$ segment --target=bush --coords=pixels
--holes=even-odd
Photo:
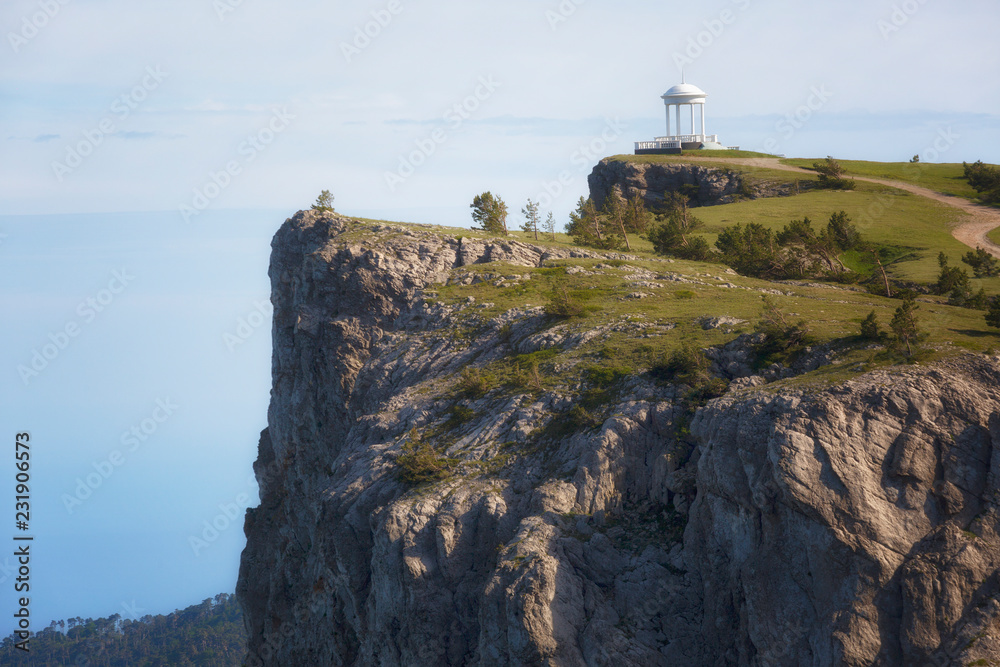
[[[853,250],[861,244],[861,236],[859,231],[845,211],[841,211],[831,215],[827,229],[828,233],[836,247],[842,251]]]
[[[948,294],[956,290],[967,291],[971,290],[969,277],[965,270],[955,267],[949,267],[949,257],[942,252],[939,252],[938,259],[940,270],[939,276],[935,288],[936,293],[940,295]]]
[[[981,247],[977,247],[975,251],[969,251],[961,260],[973,268],[973,273],[976,278],[990,277],[997,276],[1000,272],[1000,263],[997,258],[992,255]]]
[[[751,222],[744,226],[740,224],[723,229],[716,242],[716,246],[722,254],[725,263],[742,275],[762,278],[773,277],[781,274],[782,268],[778,253],[778,247],[774,232],[761,224]]]
[[[807,343],[808,339],[808,326],[806,321],[791,322],[772,297],[766,295],[762,296],[763,305],[761,316],[755,332],[765,334],[765,340],[756,348],[761,361],[765,361],[778,354],[786,353]]]
[[[713,377],[710,372],[710,361],[701,350],[685,342],[681,347],[674,350],[658,364],[650,369],[649,373],[658,383],[679,383],[687,386],[691,389],[686,398],[693,403],[698,404],[724,394],[728,387],[728,381]]]
[[[996,297],[993,297],[985,317],[987,325],[997,328],[1000,328],[1000,296]]]
[[[986,294],[985,289],[981,288],[978,293],[973,293],[971,286],[966,283],[955,287],[949,295],[948,304],[954,306],[967,308],[977,310],[987,310],[988,306],[988,298]]]
[[[824,163],[814,163],[813,167],[819,174],[819,186],[822,188],[848,190],[853,190],[856,186],[854,179],[847,179],[843,177],[844,172],[843,167],[829,155]]]
[[[690,235],[703,224],[699,219],[689,213],[687,198],[678,193],[671,193],[667,200],[668,210],[665,216],[659,216],[660,224],[649,231],[648,238],[653,245],[654,251],[658,254],[699,261],[703,261],[709,257],[712,252],[705,238]]]
[[[684,343],[681,347],[674,349],[662,362],[650,368],[650,375],[655,379],[662,382],[678,382],[692,386],[700,383],[710,378],[709,371],[710,363],[706,356],[698,349],[688,343]]]
[[[544,310],[548,316],[563,319],[567,319],[582,316],[585,312],[584,306],[572,298],[567,287],[563,286],[554,292]]]
[[[570,213],[570,221],[566,228],[567,233],[572,236],[575,244],[607,250],[615,250],[620,248],[623,242],[622,237],[616,234],[603,215],[598,212],[592,199],[580,197],[577,210]]]
[[[449,417],[443,425],[444,430],[449,431],[456,429],[474,419],[476,415],[475,411],[467,407],[459,405],[454,405],[448,412]]]
[[[972,187],[980,194],[983,201],[989,203],[1000,202],[1000,169],[984,164],[981,160],[971,165],[963,162],[964,176]]]
[[[480,371],[478,368],[467,368],[463,370],[456,386],[457,391],[459,395],[469,399],[477,399],[486,395],[492,387],[493,379]]]
[[[883,333],[880,328],[877,319],[876,313],[873,309],[868,316],[861,322],[860,330],[860,334],[863,339],[873,341],[879,341],[883,338]]]
[[[583,407],[578,404],[572,406],[568,411],[552,418],[540,434],[543,439],[552,439],[557,440],[571,435],[578,432],[592,430],[601,426],[603,421]]]
[[[596,365],[586,368],[583,375],[586,381],[596,387],[602,389],[609,387],[630,374],[630,370],[624,367],[616,367],[598,366]]]
[[[409,434],[407,442],[403,444],[401,454],[396,458],[397,472],[397,478],[402,482],[409,485],[415,485],[439,481],[449,476],[458,463],[456,459],[450,459],[440,456],[432,446],[421,439],[414,428]]]

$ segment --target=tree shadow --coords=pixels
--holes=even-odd
[[[948,329],[954,333],[963,335],[974,338],[986,338],[988,337],[1000,339],[1000,331],[994,332],[979,330],[957,329]]]

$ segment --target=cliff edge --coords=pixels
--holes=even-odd
[[[602,376],[601,355],[628,338],[662,336],[676,324],[633,317],[598,323],[555,319],[517,296],[525,284],[568,273],[610,283],[623,302],[677,284],[722,292],[763,288],[632,262],[632,258],[359,221],[309,211],[287,220],[272,242],[273,389],[255,467],[262,503],[248,512],[237,593],[249,628],[248,665],[951,665],[1000,656],[1000,514],[1000,357],[966,354],[925,367],[875,370],[829,386],[735,382],[725,395],[693,410],[683,388],[655,381],[647,374]],[[491,301],[438,298],[445,285],[480,285]]]

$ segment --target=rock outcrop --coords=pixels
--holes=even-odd
[[[433,289],[486,262],[502,263],[494,278],[512,285],[526,279],[508,267],[538,267],[548,260],[592,255],[507,241],[461,238],[304,212],[287,221],[272,243],[273,386],[268,418],[255,465],[262,503],[247,513],[238,592],[249,630],[248,665],[960,665],[1000,657],[1000,521],[1000,358],[970,355],[903,371],[875,371],[837,386],[775,390],[736,388],[692,414],[678,388],[627,378],[598,423],[582,423],[573,386],[531,391],[457,391],[463,371],[521,353],[586,345],[595,332],[548,326],[538,307],[521,307],[487,318],[478,303],[443,304],[428,297]],[[400,481],[403,450],[435,435],[452,474],[414,488]]]
[[[761,179],[750,178],[739,172],[729,168],[678,163],[648,163],[607,158],[597,164],[588,178],[590,195],[599,210],[603,207],[604,199],[616,185],[624,195],[640,194],[649,209],[662,209],[665,192],[688,192],[694,205],[707,206],[732,203],[742,197],[755,198],[791,195],[796,191],[796,186],[786,182],[771,182]],[[808,187],[808,182],[799,187]]]

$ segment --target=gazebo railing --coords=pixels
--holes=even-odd
[[[675,135],[677,136],[656,137],[654,141],[659,142],[676,142],[680,143],[699,142],[709,142],[718,143],[718,135]]]
[[[657,140],[653,141],[645,141],[635,142],[635,150],[646,150],[669,149],[679,149],[682,147],[680,141],[664,141]]]

